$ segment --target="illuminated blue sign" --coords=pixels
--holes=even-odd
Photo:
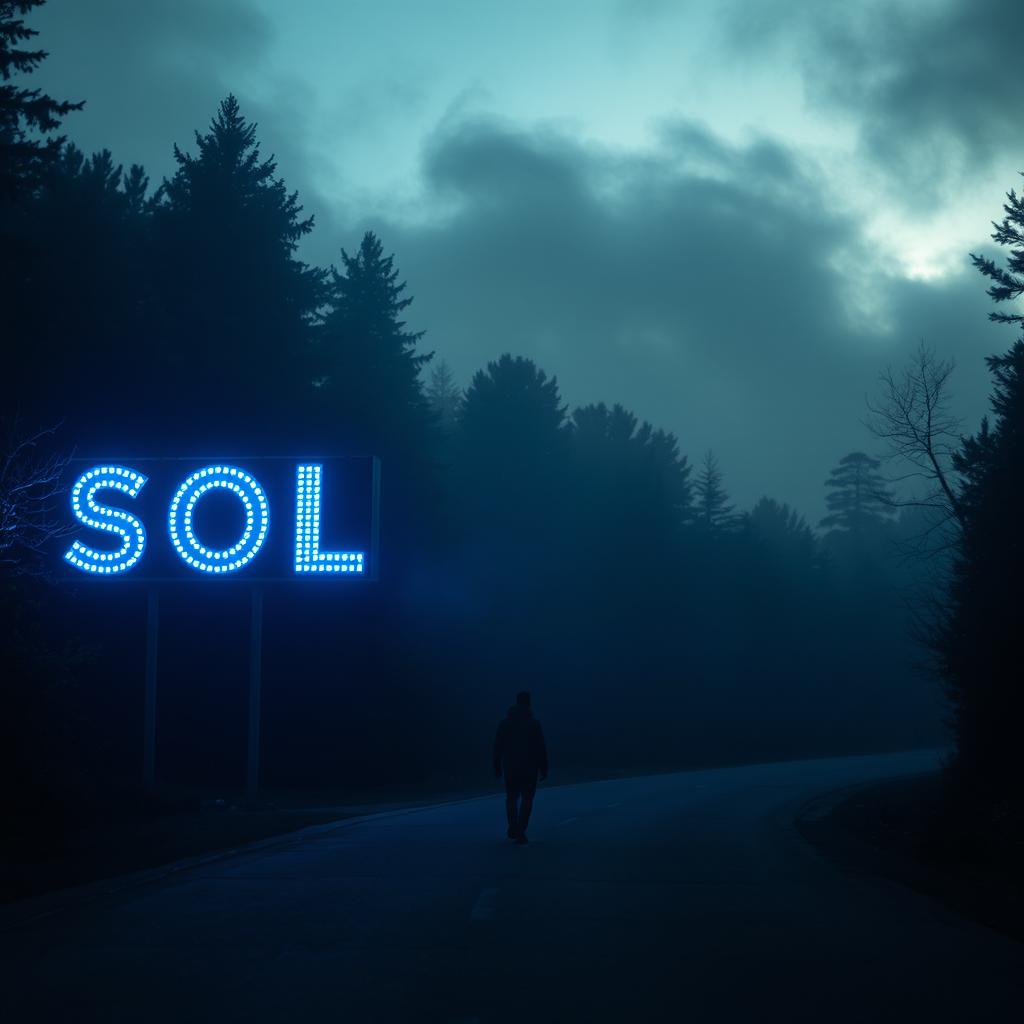
[[[309,460],[266,458],[204,464],[193,459],[142,459],[86,465],[71,486],[67,508],[69,528],[83,535],[61,546],[61,559],[73,576],[108,577],[171,581],[217,577],[276,580],[318,577],[376,578],[380,462],[368,456]],[[158,543],[143,524],[162,521],[167,523],[166,542]]]

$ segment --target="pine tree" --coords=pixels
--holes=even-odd
[[[12,76],[31,74],[47,56],[46,51],[25,49],[21,46],[39,33],[25,26],[23,17],[46,0],[0,0],[0,205],[35,191],[49,167],[57,160],[64,141],[63,136],[40,139],[39,135],[55,131],[59,128],[62,118],[72,111],[80,110],[84,104],[55,100],[38,89],[27,89],[11,83]]]
[[[18,408],[31,423],[66,422],[80,444],[88,444],[91,434],[105,420],[138,418],[148,398],[138,383],[151,377],[138,341],[147,338],[152,320],[149,293],[148,215],[145,198],[148,181],[140,166],[125,172],[106,149],[87,158],[75,145],[66,143],[34,194],[18,204],[17,227],[25,248],[12,269],[13,280],[5,279],[4,324],[21,343],[12,347],[0,383],[0,403]],[[106,391],[103,417],[97,417],[92,395],[80,385],[102,365]]]
[[[297,192],[288,192],[272,158],[262,159],[255,124],[245,120],[233,95],[223,100],[207,134],[195,133],[196,154],[173,147],[177,170],[159,189],[154,205],[157,273],[163,304],[161,344],[168,357],[164,386],[177,404],[184,393],[200,417],[181,425],[203,433],[204,443],[209,443],[208,429],[225,429],[231,419],[246,425],[251,440],[272,428],[279,443],[283,421],[298,431],[313,390],[311,324],[322,299],[323,273],[297,259],[298,242],[313,228],[313,217],[303,218]]]
[[[655,428],[618,404],[610,408],[602,402],[579,408],[573,412],[573,446],[578,466],[581,512],[592,512],[607,521],[607,530],[627,531],[633,536],[646,535],[645,540],[654,545],[664,545],[692,515],[692,486],[689,479],[691,470],[686,457],[680,453],[677,439],[670,433]]]
[[[774,556],[783,561],[792,569],[809,569],[814,565],[816,557],[816,547],[814,534],[804,517],[785,503],[780,503],[768,497],[762,497],[752,508],[745,520],[745,526]]]
[[[463,397],[462,389],[458,387],[453,374],[447,362],[441,361],[432,368],[429,384],[426,389],[426,394],[429,404],[437,415],[443,428],[450,433],[455,428]]]
[[[728,495],[722,483],[723,478],[717,460],[712,451],[708,450],[695,484],[696,500],[695,516],[697,524],[705,530],[717,533],[729,530],[737,523],[733,505],[728,503]]]
[[[505,354],[475,374],[465,396],[456,442],[457,471],[470,528],[499,524],[512,528],[525,535],[542,523],[550,525],[566,479],[569,453],[569,429],[556,378],[550,378],[530,360]]]
[[[1024,720],[1024,686],[1021,682],[1019,647],[1024,630],[1024,605],[1019,594],[1024,573],[1024,546],[1021,542],[1020,510],[1024,507],[1024,335],[1006,353],[985,359],[994,379],[991,398],[992,419],[984,418],[977,434],[966,439],[953,462],[961,478],[962,529],[956,553],[946,609],[933,634],[934,646],[953,710],[956,776],[978,796],[1005,794],[1019,800],[1024,784],[1024,765],[1019,754],[1021,725]],[[1018,298],[1024,290],[1024,206],[1011,190],[1005,207],[1006,219],[996,226],[995,241],[1011,247],[1007,271],[990,259],[973,258],[980,272],[995,282],[988,293],[997,303]],[[995,312],[989,319],[1024,326],[1024,316]]]
[[[860,538],[871,529],[891,521],[893,510],[892,498],[887,483],[879,472],[880,461],[861,452],[852,452],[841,459],[838,466],[832,470],[825,486],[832,489],[826,498],[828,513],[820,522],[821,526],[846,532],[852,537]]]
[[[995,231],[991,237],[998,244],[1011,247],[1006,268],[1001,267],[992,259],[971,253],[971,259],[976,268],[993,282],[987,293],[996,303],[1019,299],[1024,293],[1024,194],[1020,198],[1011,188],[1003,208],[1005,216],[1002,222],[992,222]],[[989,312],[989,319],[996,322],[1024,325],[1024,314],[1015,314],[997,310]]]
[[[597,621],[609,627],[614,621],[626,632],[654,629],[654,623],[672,614],[679,583],[679,554],[686,524],[692,515],[691,469],[673,434],[656,429],[620,405],[596,404],[575,409],[572,418],[572,472],[567,498],[567,530],[561,544],[566,559],[571,560],[566,577],[578,593],[572,598],[576,622],[585,633]],[[628,550],[630,575],[643,582],[627,597],[616,588],[607,589],[608,552]]]
[[[329,307],[318,334],[319,396],[339,418],[350,436],[358,436],[375,445],[407,447],[415,443],[430,421],[430,410],[419,375],[434,353],[418,351],[424,332],[409,331],[402,315],[412,302],[391,255],[385,256],[380,238],[367,231],[355,255],[342,250],[343,273],[331,268],[327,291]]]
[[[403,315],[413,302],[392,255],[386,255],[380,238],[368,231],[354,254],[341,250],[342,267],[329,270],[325,287],[326,309],[315,332],[315,374],[314,403],[319,425],[319,443],[330,437],[336,450],[372,454],[382,459],[382,530],[388,537],[389,566],[395,571],[411,571],[414,561],[428,556],[450,525],[437,462],[442,442],[438,417],[428,400],[420,374],[433,355],[419,350],[425,332],[409,330]]]
[[[985,417],[977,434],[966,439],[953,464],[962,477],[963,527],[954,563],[947,613],[935,634],[937,652],[953,710],[957,769],[961,779],[983,789],[1020,794],[1024,778],[1019,752],[1021,722],[1024,718],[1024,696],[1019,663],[1019,638],[1024,632],[1024,610],[1019,593],[1024,573],[1024,550],[1020,538],[1020,510],[1024,505],[1024,340],[1018,340],[1007,354],[986,358],[994,379],[992,398],[993,423]]]

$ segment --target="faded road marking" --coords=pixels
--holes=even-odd
[[[471,913],[471,920],[479,921],[493,919],[495,915],[495,902],[499,890],[496,888],[488,888],[481,891],[475,903]]]

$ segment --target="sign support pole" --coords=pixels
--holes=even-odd
[[[262,658],[263,596],[262,587],[256,586],[251,590],[250,647],[247,772],[247,799],[250,804],[255,804],[258,798],[259,780],[259,755],[261,718]]]
[[[147,604],[144,709],[143,761],[143,779],[144,789],[151,793],[155,787],[155,758],[157,671],[159,619],[159,592],[156,586],[148,587]]]
[[[377,457],[373,457],[372,462],[371,522],[370,558],[371,578],[375,581],[379,579],[380,534],[379,516],[381,481],[381,463]]]

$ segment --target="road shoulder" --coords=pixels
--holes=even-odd
[[[936,772],[872,782],[827,793],[805,804],[794,821],[798,832],[809,844],[848,873],[886,878],[937,900],[955,913],[1024,942],[1024,882],[1019,874],[985,862],[941,858],[935,854],[933,841],[941,795],[941,778]]]

